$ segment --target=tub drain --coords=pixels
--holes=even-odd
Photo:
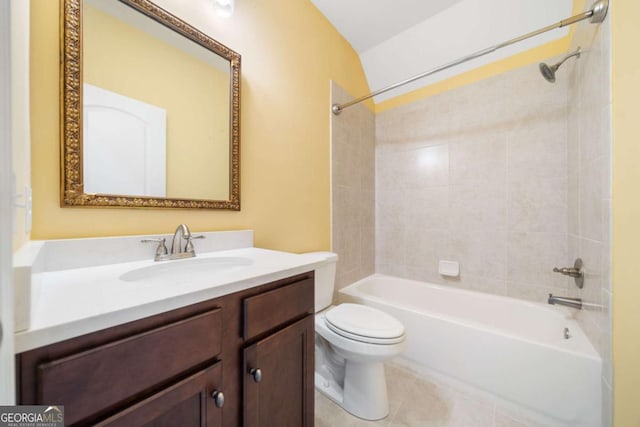
[[[565,339],[569,339],[571,338],[571,334],[569,328],[565,327],[564,330],[564,337]]]

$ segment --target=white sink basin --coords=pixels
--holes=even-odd
[[[197,280],[217,273],[230,271],[245,267],[253,264],[253,260],[249,258],[239,257],[211,257],[209,258],[194,258],[183,260],[167,261],[159,262],[153,265],[132,270],[121,275],[119,279],[126,282],[153,281],[163,282],[188,279]]]

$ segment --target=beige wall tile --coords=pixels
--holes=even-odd
[[[603,237],[602,231],[603,231],[602,225],[604,220],[603,204],[602,175],[602,169],[605,165],[601,164],[603,159],[600,157],[583,166],[580,171],[579,184],[579,212],[580,236],[595,240],[602,241]]]
[[[332,116],[331,137],[332,154],[331,158],[332,180],[332,250],[339,255],[336,274],[336,290],[373,273],[375,269],[375,158],[375,118],[373,113],[362,105],[358,105],[338,116]],[[343,103],[353,98],[337,85],[332,83],[332,102]]]
[[[568,175],[567,202],[567,208],[568,214],[567,223],[568,233],[572,235],[579,235],[580,231],[580,222],[579,187],[580,177],[579,173],[575,172]]]
[[[506,173],[506,141],[504,135],[490,135],[471,136],[467,138],[459,138],[449,146],[449,173],[451,185],[461,185],[473,183],[499,183],[505,181]]]
[[[555,263],[566,264],[568,216],[567,176],[568,112],[567,95],[569,78],[552,86],[540,78],[537,67],[526,67],[376,115],[376,264],[386,272],[396,271],[410,278],[503,295],[508,293],[507,271],[523,270],[523,276],[510,278],[524,286],[531,286],[537,299],[547,288],[566,289],[566,281],[548,273]],[[520,232],[530,237],[522,242],[525,258],[536,264],[526,265],[517,257],[508,258],[508,251],[518,242],[510,242],[508,230]],[[436,269],[441,258],[460,262],[461,276],[455,279],[441,277]],[[553,243],[532,239],[529,233],[548,232]]]
[[[539,179],[534,178],[526,181],[520,180],[509,182],[509,230],[514,231],[545,232],[567,233],[567,178]]]
[[[444,215],[449,218],[449,228],[459,230],[506,230],[507,226],[507,189],[504,182],[487,184],[475,182],[470,184],[451,186],[449,213]]]
[[[451,234],[450,247],[450,260],[458,261],[460,264],[460,277],[462,281],[467,277],[478,277],[500,279],[505,279],[507,255],[507,231],[471,231],[453,230]]]
[[[382,265],[384,264],[391,265],[395,264],[401,266],[406,266],[406,246],[404,226],[398,222],[386,224],[377,227],[375,231],[376,249],[375,254],[376,260],[376,264]]]
[[[405,179],[406,188],[411,189],[418,189],[431,187],[444,186],[448,185],[449,181],[449,146],[445,144],[419,147],[409,149],[405,154],[404,165],[397,165],[405,170],[406,174]]]
[[[406,225],[408,229],[419,230],[444,229],[449,227],[448,217],[449,211],[449,199],[450,187],[445,186],[441,187],[433,187],[421,189],[410,189],[402,192],[402,197],[400,201],[400,210],[399,215],[395,218],[400,218]],[[384,204],[384,200],[379,202]]]
[[[568,227],[572,234],[570,242],[572,254],[583,259],[586,269],[584,289],[579,290],[570,285],[571,294],[582,298],[587,302],[595,305],[586,307],[577,314],[577,319],[587,336],[603,358],[602,413],[604,426],[611,426],[611,312],[610,308],[611,270],[611,143],[610,30],[610,20],[598,26],[578,25],[573,42],[581,45],[585,52],[575,64],[571,77],[572,82],[569,94],[570,109],[568,122],[569,134],[570,160],[568,165],[570,184]]]
[[[565,233],[543,232],[510,232],[508,238],[508,263],[507,280],[524,284],[530,284],[534,286],[544,286],[566,291],[568,278],[552,271],[554,267],[565,267],[567,262],[568,238]]]
[[[448,258],[451,252],[450,249],[449,232],[446,230],[427,230],[416,232],[416,230],[410,227],[404,230],[405,236],[404,240],[405,248],[405,264],[410,267],[420,267],[429,272],[437,274],[439,260]]]
[[[566,177],[568,173],[567,166],[567,141],[568,137],[567,118],[567,108],[561,110],[555,115],[544,114],[540,116],[531,117],[517,123],[507,136],[508,144],[508,156],[509,180],[529,181],[536,178],[557,178]]]

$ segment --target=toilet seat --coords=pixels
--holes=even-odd
[[[365,343],[389,345],[399,343],[405,340],[404,330],[404,326],[397,320],[391,316],[381,311],[371,307],[362,305],[345,303],[331,309],[326,312],[324,317],[326,326],[333,332],[346,338]]]

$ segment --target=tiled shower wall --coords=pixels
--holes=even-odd
[[[360,104],[343,111],[340,115],[331,117],[332,201],[332,251],[337,253],[339,257],[336,275],[336,288],[338,289],[374,273],[374,260],[375,242],[374,238],[375,188],[374,172],[375,168],[374,113],[365,106]],[[332,103],[344,103],[354,98],[332,81],[331,92]]]
[[[531,65],[381,113],[376,116],[376,272],[491,293],[545,302],[549,292],[566,296],[569,283],[566,278],[552,272],[553,266],[566,267],[568,260],[567,150],[568,130],[568,77],[565,70],[560,70],[556,84],[550,84],[541,77],[537,66]],[[438,274],[438,260],[451,260],[460,262],[460,277],[446,278]]]
[[[581,59],[571,59],[559,69],[555,85],[542,80],[535,64],[375,115],[360,104],[332,117],[332,192],[333,250],[339,254],[337,281],[338,289],[373,272],[373,259],[376,272],[480,291],[545,302],[549,293],[583,298],[588,305],[576,315],[582,327],[603,358],[603,426],[612,426],[611,413],[612,366],[611,361],[611,140],[610,29],[609,19],[601,25],[578,24],[572,48],[583,47]],[[555,266],[571,266],[576,257],[584,259],[585,287],[580,291],[571,280],[550,271]],[[438,260],[460,261],[460,277],[452,279],[438,275]],[[334,103],[348,101],[351,97],[334,83],[332,93]]]
[[[578,321],[603,358],[602,392],[603,396],[603,427],[611,426],[611,388],[612,384],[611,343],[612,338],[611,317],[612,284],[611,273],[611,141],[611,127],[610,18],[598,27],[587,23],[577,26],[573,47],[581,46],[585,52],[580,59],[572,63],[569,92],[568,187],[569,195],[568,204],[569,259],[582,258],[585,270],[585,284],[582,290],[570,285],[571,295],[591,304],[578,313]]]

